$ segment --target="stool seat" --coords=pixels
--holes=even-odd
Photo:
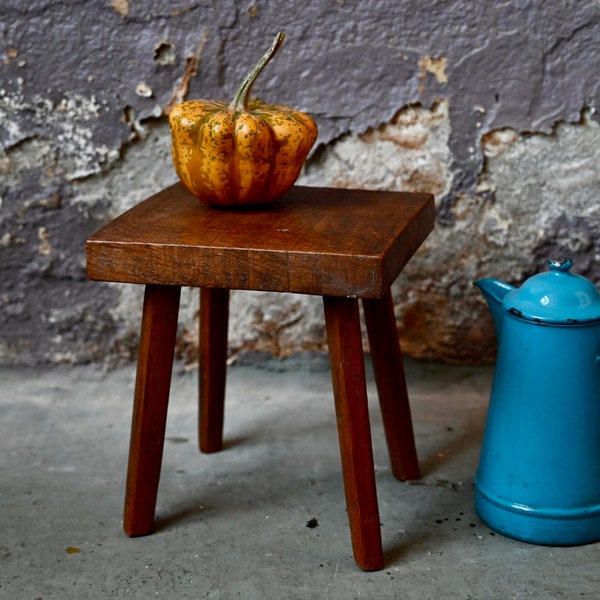
[[[130,535],[144,535],[152,532],[163,447],[181,286],[200,287],[200,363],[199,426],[200,450],[214,453],[222,448],[226,369],[229,293],[231,289],[302,293],[323,296],[326,325],[347,506],[355,561],[366,570],[383,568],[383,554],[373,464],[358,299],[362,301],[374,372],[393,472],[399,479],[418,479],[419,472],[390,286],[433,228],[435,211],[432,195],[294,186],[281,200],[267,205],[225,210],[207,207],[177,182],[119,216],[88,239],[86,245],[88,275],[92,280],[145,284],[125,505],[124,530]]]

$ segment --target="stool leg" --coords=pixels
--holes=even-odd
[[[201,288],[200,293],[200,324],[199,357],[200,362],[199,379],[199,447],[202,452],[209,453],[220,451],[222,447],[226,377],[227,343],[229,307],[229,289]]]
[[[376,570],[383,568],[383,555],[372,450],[362,341],[358,303],[356,299],[325,296],[324,301],[325,316],[342,465],[348,515],[355,561],[363,570]]]
[[[416,479],[420,477],[419,467],[414,438],[410,408],[402,357],[394,313],[392,296],[389,290],[382,299],[363,299],[363,306],[369,341],[370,349],[389,453],[393,472],[396,477],[401,480]]]
[[[176,332],[180,294],[180,286],[147,285],[145,291],[135,390],[124,514],[124,531],[131,536],[148,535],[153,530],[155,508],[161,467]]]

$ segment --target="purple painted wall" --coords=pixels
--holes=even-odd
[[[320,127],[318,154],[338,137],[389,122],[401,108],[412,103],[430,107],[440,98],[449,102],[451,131],[448,143],[453,157],[451,190],[438,201],[438,226],[453,228],[455,201],[466,194],[476,194],[475,184],[485,166],[480,141],[487,132],[508,127],[523,131],[551,133],[556,122],[577,122],[586,108],[596,120],[600,96],[600,4],[595,0],[571,0],[560,2],[427,0],[327,0],[297,3],[281,0],[237,2],[232,0],[108,1],[3,0],[0,10],[0,319],[1,361],[33,363],[64,358],[74,361],[100,359],[113,350],[118,324],[109,310],[117,301],[113,288],[94,285],[86,280],[83,247],[86,236],[109,218],[109,201],[86,204],[77,199],[83,182],[103,177],[121,163],[128,149],[139,143],[141,129],[165,122],[163,111],[176,97],[230,98],[247,70],[268,46],[278,29],[287,32],[287,43],[256,84],[254,93],[269,101],[289,104],[312,114]]]

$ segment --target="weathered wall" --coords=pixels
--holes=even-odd
[[[129,357],[135,352],[141,296],[139,288],[88,282],[85,275],[84,238],[113,216],[174,180],[164,109],[184,97],[230,98],[247,69],[263,52],[278,29],[288,33],[286,45],[253,89],[263,99],[290,104],[313,114],[320,127],[320,139],[301,179],[308,184],[433,191],[438,208],[437,229],[397,282],[394,291],[404,347],[413,355],[454,360],[492,358],[495,341],[485,307],[471,286],[474,279],[492,274],[515,282],[541,268],[548,254],[567,253],[575,259],[576,269],[600,283],[600,131],[596,110],[599,102],[600,6],[596,0],[574,0],[558,3],[377,0],[323,0],[298,4],[282,0],[218,1],[105,1],[3,0],[0,15],[0,362],[87,361]],[[283,354],[324,344],[321,308],[318,298],[241,293],[232,295],[231,352],[251,348]],[[184,293],[179,349],[190,358],[194,355],[197,293],[190,290]]]

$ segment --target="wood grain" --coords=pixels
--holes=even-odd
[[[383,555],[373,459],[361,330],[358,303],[356,299],[333,297],[324,297],[325,317],[342,466],[345,492],[354,558],[358,566],[365,570],[377,570],[383,567]]]
[[[147,285],[145,291],[140,342],[139,347],[126,489],[124,519],[124,531],[131,536],[145,535],[153,531],[154,515],[162,459],[175,341],[180,293],[179,286],[165,286]]]
[[[429,194],[295,187],[280,200],[266,208],[223,210],[208,207],[189,194],[181,184],[175,184],[129,210],[88,239],[86,246],[88,270],[90,279],[133,283],[172,284],[218,288],[278,291],[337,296],[381,297],[434,226],[434,209],[433,196]]]
[[[382,299],[363,299],[363,306],[371,356],[390,460],[394,475],[401,480],[418,479],[420,474],[413,432],[412,421],[402,356],[394,313],[392,296],[389,290]]]
[[[199,447],[203,453],[219,452],[222,448],[226,378],[227,343],[229,304],[229,290],[223,289],[201,288],[200,293],[199,358]]]

